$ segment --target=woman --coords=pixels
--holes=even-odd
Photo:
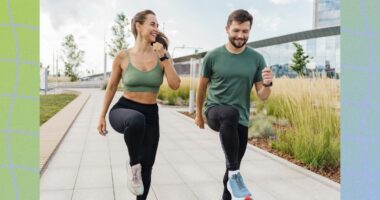
[[[104,136],[106,135],[106,122],[105,117],[108,109],[117,89],[118,84],[121,78],[125,89],[123,95],[115,105],[111,109],[109,113],[109,118],[112,128],[118,132],[124,134],[124,139],[127,146],[130,160],[127,166],[128,175],[127,180],[129,190],[137,196],[136,200],[146,200],[150,185],[152,168],[154,163],[159,139],[159,126],[158,107],[156,101],[159,88],[163,81],[163,76],[165,73],[169,87],[175,90],[180,86],[180,80],[173,66],[173,62],[167,52],[168,40],[162,33],[159,33],[157,20],[154,12],[150,10],[146,10],[136,14],[132,20],[132,32],[135,38],[135,44],[132,48],[120,51],[115,58],[113,63],[111,76],[106,89],[103,107],[100,118],[98,128],[99,133]],[[156,42],[156,39],[163,43]]]

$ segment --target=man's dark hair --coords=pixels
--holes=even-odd
[[[242,9],[239,9],[234,11],[229,15],[227,23],[227,27],[228,27],[233,23],[231,22],[236,21],[240,23],[245,23],[243,22],[249,21],[250,23],[250,27],[252,27],[252,23],[253,19],[252,15],[247,11]]]

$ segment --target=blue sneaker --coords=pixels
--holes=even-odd
[[[239,172],[236,174],[232,175],[232,177],[228,180],[227,184],[227,188],[228,190],[231,194],[232,200],[252,200],[251,195],[251,194],[245,185],[243,181],[243,179],[240,173]]]

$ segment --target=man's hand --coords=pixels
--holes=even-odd
[[[268,67],[266,67],[262,70],[263,84],[270,85],[268,84],[272,83],[273,79],[273,77],[271,69]]]
[[[198,116],[198,114],[195,118],[195,123],[199,128],[204,129],[204,123],[203,116],[202,115]]]
[[[209,80],[210,79],[201,76],[199,79],[199,81],[196,96],[196,114],[195,123],[199,128],[204,129],[204,122],[202,113],[203,103],[206,92],[207,87]]]

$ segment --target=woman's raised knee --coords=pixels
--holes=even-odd
[[[136,112],[132,114],[127,121],[127,125],[130,127],[145,127],[145,116],[142,114],[138,112]]]

